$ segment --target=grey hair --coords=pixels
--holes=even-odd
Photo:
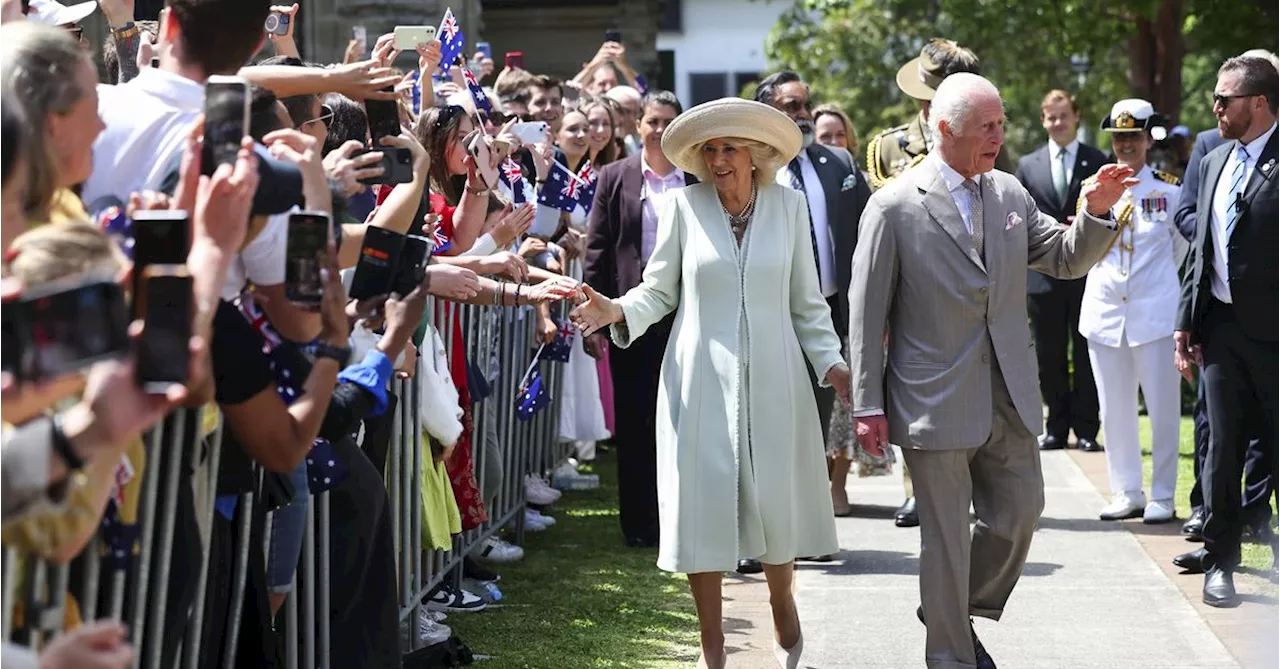
[[[1258,48],[1256,49],[1251,49],[1241,54],[1240,57],[1248,57],[1263,58],[1269,60],[1273,66],[1280,70],[1280,60],[1275,53],[1265,49]]]
[[[89,56],[66,30],[29,21],[6,23],[0,30],[0,87],[9,104],[16,105],[27,128],[26,136],[30,143],[27,155],[28,183],[24,209],[29,217],[40,220],[46,217],[48,208],[59,182],[59,164],[52,145],[46,141],[47,121],[50,114],[66,114],[87,92],[78,85],[78,72]]]
[[[631,101],[639,105],[642,100],[642,95],[633,87],[625,85],[620,85],[612,88],[603,95],[621,103]]]
[[[928,130],[930,138],[935,145],[941,140],[940,125],[944,120],[953,133],[960,130],[971,113],[977,99],[986,93],[1000,98],[999,91],[990,81],[980,75],[964,72],[958,72],[945,78],[939,86],[929,107],[928,119]]]
[[[756,168],[752,175],[757,183],[767,182],[773,179],[779,169],[790,161],[782,153],[772,146],[755,140],[735,137],[719,138],[733,147],[745,150],[750,154],[752,165]],[[700,154],[707,142],[702,142],[694,147],[693,151],[697,157],[692,162],[691,171],[701,182],[709,182],[713,180]]]

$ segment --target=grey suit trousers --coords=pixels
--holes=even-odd
[[[927,623],[926,662],[930,669],[965,669],[976,667],[969,615],[999,620],[1007,600],[1021,574],[1036,525],[1044,505],[1044,486],[1037,440],[1025,426],[1015,408],[993,354],[991,371],[994,415],[991,434],[982,446],[969,449],[937,450],[903,450],[914,479],[921,526],[920,586],[923,611]],[[971,501],[978,521],[970,534],[969,511]]]

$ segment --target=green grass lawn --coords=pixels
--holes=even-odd
[[[697,619],[685,579],[656,569],[656,549],[630,549],[624,545],[618,523],[615,452],[601,448],[593,467],[602,484],[597,490],[568,492],[548,511],[559,523],[545,532],[526,534],[524,561],[499,567],[504,598],[500,606],[475,614],[452,614],[446,622],[475,653],[493,657],[481,663],[485,668],[547,668],[631,667],[646,668],[689,666],[698,656]]]
[[[1194,427],[1191,417],[1183,417],[1181,421],[1180,436],[1180,451],[1178,465],[1178,480],[1175,499],[1178,518],[1183,521],[1190,516],[1189,494],[1195,479],[1194,470]],[[1251,570],[1269,571],[1272,563],[1272,554],[1269,546],[1246,542],[1242,547],[1242,566]],[[1144,457],[1144,482],[1149,488],[1151,477],[1151,467],[1150,450],[1151,436],[1149,416],[1140,417],[1140,441]],[[1276,527],[1276,520],[1273,515],[1272,527]],[[1273,496],[1272,502],[1273,512],[1275,509],[1275,500]],[[1188,543],[1189,551],[1195,546]]]

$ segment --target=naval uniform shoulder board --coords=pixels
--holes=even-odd
[[[1178,186],[1181,186],[1181,179],[1175,175],[1159,170],[1153,169],[1152,171],[1157,179],[1166,183]]]

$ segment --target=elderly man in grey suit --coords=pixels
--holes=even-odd
[[[1069,227],[1038,211],[1032,196],[1012,175],[993,169],[1004,139],[1004,111],[998,90],[981,76],[961,72],[946,78],[936,91],[929,122],[936,149],[928,158],[873,195],[861,220],[850,285],[850,347],[856,436],[868,452],[878,453],[890,443],[900,444],[913,475],[920,510],[922,543],[920,573],[922,606],[916,613],[927,626],[926,661],[930,668],[995,668],[972,628],[971,614],[998,620],[1023,567],[1044,498],[1037,439],[1043,423],[1035,356],[1030,337],[1025,296],[1028,267],[1059,278],[1081,278],[1105,253],[1115,237],[1108,212],[1127,186],[1136,184],[1130,168],[1108,164],[1083,191],[1083,210]],[[979,518],[971,536],[968,511],[972,502]]]

